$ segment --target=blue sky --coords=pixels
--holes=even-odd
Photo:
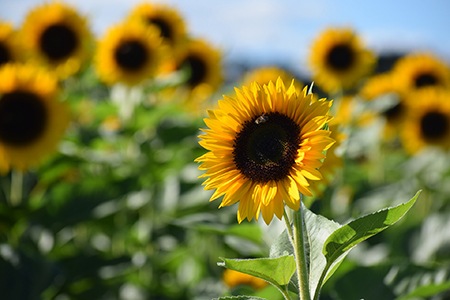
[[[242,58],[252,61],[268,62],[277,61],[300,66],[306,64],[310,44],[321,31],[329,26],[350,26],[358,32],[369,47],[377,52],[388,51],[431,51],[450,62],[450,40],[448,33],[450,26],[450,0],[376,0],[370,1],[342,0],[336,1],[328,0],[154,0],[154,2],[169,3],[179,10],[186,20],[190,33],[195,36],[204,37],[223,50],[227,59]],[[121,20],[131,8],[143,0],[65,0],[80,9],[89,19],[95,33],[100,34],[109,26]],[[18,25],[31,7],[43,2],[39,0],[0,0],[0,18]]]

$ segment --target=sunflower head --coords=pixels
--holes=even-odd
[[[144,23],[145,25],[157,27],[164,42],[168,43],[171,47],[175,47],[184,40],[187,34],[185,22],[180,13],[174,8],[163,4],[151,3],[141,3],[132,10],[129,15],[129,20],[137,20]]]
[[[65,78],[78,72],[83,65],[90,57],[90,48],[92,45],[92,34],[85,18],[77,11],[72,7],[60,2],[53,2],[40,5],[31,10],[26,17],[20,32],[21,36],[21,41],[30,59],[34,60],[42,65],[56,72],[60,78]]]
[[[229,288],[233,288],[237,287],[241,285],[246,285],[250,286],[256,290],[262,289],[268,285],[268,282],[260,278],[252,276],[248,274],[243,273],[233,270],[229,269],[225,269],[223,273],[223,281]]]
[[[20,47],[18,43],[17,34],[12,25],[8,23],[0,21],[0,66],[9,63],[16,61],[20,56]]]
[[[95,65],[97,73],[101,80],[108,84],[123,83],[129,85],[135,85],[153,77],[160,61],[163,50],[162,43],[159,33],[154,27],[146,27],[138,22],[125,22],[110,28],[102,39],[99,41],[95,58]]]
[[[175,67],[176,70],[185,70],[188,74],[186,84],[191,90],[202,86],[206,86],[213,90],[219,87],[223,79],[221,62],[222,58],[220,51],[216,49],[210,44],[204,40],[200,39],[191,39],[185,43],[183,47],[174,53]]]
[[[0,164],[6,170],[12,167],[20,169],[25,169],[36,163],[45,154],[53,150],[68,124],[68,113],[64,105],[58,101],[58,88],[56,79],[40,69],[26,65],[15,65],[9,64],[0,69],[0,114]]]
[[[431,87],[435,87],[450,88],[450,69],[444,62],[432,54],[428,53],[414,53],[405,56],[397,61],[393,69],[394,82],[404,93],[413,90]]]
[[[282,80],[278,79],[275,84],[271,82],[262,86],[256,82],[237,90],[234,97],[225,96],[219,101],[217,109],[208,111],[209,117],[204,120],[209,128],[203,130],[204,134],[200,136],[200,143],[208,152],[197,159],[201,164],[199,168],[206,172],[200,177],[207,177],[204,183],[206,189],[216,189],[210,200],[223,196],[221,206],[227,206],[239,202],[237,217],[239,221],[257,219],[261,213],[264,220],[268,225],[275,214],[281,220],[285,204],[298,211],[300,205],[300,194],[311,195],[309,180],[320,180],[322,177],[318,169],[321,165],[325,150],[333,144],[333,140],[329,137],[330,131],[323,129],[331,117],[328,113],[332,103],[323,99],[317,100],[313,94],[307,94],[305,88],[303,93],[298,93],[293,82],[287,90]]]
[[[311,49],[309,60],[314,80],[323,89],[328,92],[335,92],[344,89],[350,88],[357,84],[360,80],[372,72],[375,62],[375,57],[373,53],[365,48],[361,40],[353,30],[344,28],[330,28],[321,33],[313,43]]]
[[[415,153],[429,146],[442,148],[446,150],[450,149],[450,91],[437,88],[428,88],[410,93],[407,97],[412,99],[408,100],[408,112],[407,117],[402,126],[402,141],[407,151],[411,153]]]

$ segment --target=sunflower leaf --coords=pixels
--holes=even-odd
[[[374,235],[379,233],[384,230],[393,225],[403,217],[415,203],[421,191],[418,191],[415,196],[408,201],[397,206],[383,209],[374,213],[366,215],[354,220],[334,231],[325,242],[322,250],[327,262],[324,272],[322,275],[326,282],[325,274],[329,278],[333,272],[334,268],[328,273],[329,268],[336,266],[336,262],[341,261],[350,250],[358,244]]]
[[[295,261],[293,255],[280,256],[282,257],[272,258],[242,259],[235,259],[219,258],[224,262],[219,262],[218,265],[233,270],[248,274],[260,278],[269,282],[279,288],[288,284],[295,271]]]

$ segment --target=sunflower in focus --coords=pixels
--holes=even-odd
[[[20,50],[17,39],[17,34],[12,25],[8,23],[0,21],[0,66],[9,63],[13,62],[17,60],[19,56]]]
[[[141,3],[132,10],[129,15],[129,20],[138,20],[142,22],[146,25],[154,26],[158,28],[161,36],[164,42],[168,43],[171,47],[175,47],[185,39],[187,34],[186,25],[183,18],[177,10],[167,5],[154,3]]]
[[[343,89],[348,89],[353,87],[362,79],[371,73],[375,65],[376,60],[374,54],[365,47],[360,39],[353,30],[349,29],[330,28],[321,33],[313,43],[311,47],[309,60],[312,72],[313,80],[323,89],[328,92],[335,93]]]
[[[97,73],[101,80],[108,84],[123,83],[132,86],[141,83],[145,80],[150,79],[154,76],[159,64],[163,50],[162,41],[157,30],[151,27],[146,27],[138,22],[125,22],[108,29],[104,37],[99,41],[95,57],[95,65]]]
[[[428,87],[437,87],[450,88],[450,69],[444,62],[432,54],[428,53],[413,53],[415,54],[410,54],[403,57],[396,62],[392,71],[395,82],[403,92],[408,92],[412,90]]]
[[[405,121],[402,128],[402,141],[406,150],[413,154],[429,146],[439,147],[446,150],[450,149],[450,90],[432,88],[428,88],[413,92],[407,96],[415,99],[412,101],[408,101],[412,104],[408,107],[408,116]]]
[[[78,72],[83,65],[90,57],[90,48],[92,45],[92,34],[85,18],[78,13],[74,8],[65,4],[58,2],[54,2],[40,5],[29,11],[20,30],[21,37],[21,41],[29,58],[56,72],[60,78],[65,78]]]
[[[58,86],[57,79],[51,76],[46,72],[33,66],[8,64],[0,69],[0,114],[0,171],[6,172],[11,168],[24,170],[34,165],[45,155],[53,150],[68,126],[69,118],[67,109],[58,99]]]
[[[288,82],[292,80],[295,76],[288,71],[284,70],[284,69],[277,66],[264,66],[262,67],[255,68],[247,72],[244,76],[242,81],[242,85],[249,85],[253,82],[257,81],[260,85],[267,84],[271,81],[275,81],[279,76],[283,82]],[[303,87],[303,83],[296,79],[295,81],[296,87],[298,91],[302,91]]]
[[[255,82],[240,89],[235,89],[236,95],[232,97],[225,96],[218,103],[218,109],[208,111],[209,117],[204,120],[209,128],[201,130],[205,133],[200,136],[200,145],[209,151],[195,160],[201,164],[198,169],[206,171],[201,177],[206,179],[203,184],[207,190],[215,189],[211,201],[223,196],[220,207],[232,205],[239,202],[237,217],[238,221],[258,219],[261,214],[266,224],[270,223],[275,214],[281,220],[285,204],[296,211],[300,206],[300,194],[311,196],[309,180],[321,180],[322,176],[318,170],[325,156],[324,152],[333,144],[330,134],[324,127],[331,118],[328,113],[332,103],[323,99],[317,100],[313,94],[307,94],[305,88],[303,93],[298,93],[293,82],[287,90],[282,80],[277,78],[276,83],[270,82],[266,85],[261,85]]]

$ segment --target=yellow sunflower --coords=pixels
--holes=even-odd
[[[391,71],[373,76],[366,81],[360,92],[360,96],[365,100],[375,103],[375,101],[379,101],[385,97],[389,97],[391,103],[377,109],[375,113],[386,121],[383,134],[384,138],[388,140],[397,136],[398,132],[401,127],[406,115],[407,98],[405,96],[400,86],[396,83],[394,75]]]
[[[271,81],[275,81],[279,77],[285,82],[291,81],[295,76],[290,72],[280,67],[276,66],[261,66],[263,67],[258,67],[251,70],[245,73],[242,81],[242,85],[248,85],[256,80],[260,85],[267,84]],[[302,82],[296,79],[295,81],[296,87],[299,91],[302,91],[304,86]]]
[[[408,97],[414,98],[414,101],[408,100],[412,104],[408,106],[408,116],[403,124],[401,137],[404,146],[407,151],[411,153],[415,153],[429,146],[440,147],[447,150],[450,149],[450,90],[434,88],[426,88],[410,93]]]
[[[434,55],[430,53],[414,53],[405,56],[397,61],[392,70],[395,82],[403,92],[408,92],[415,89],[420,89],[424,87],[436,87],[450,88],[450,69],[444,62]]]
[[[163,50],[162,45],[162,41],[157,30],[151,27],[146,27],[138,22],[126,22],[112,27],[107,31],[103,38],[99,41],[95,57],[95,65],[97,73],[101,80],[108,84],[122,83],[133,86],[153,77],[160,61]]]
[[[0,66],[9,63],[16,61],[20,56],[20,48],[18,44],[17,38],[17,34],[12,25],[8,23],[0,21]]]
[[[309,60],[313,78],[319,87],[328,92],[335,93],[343,89],[348,89],[354,87],[358,82],[371,73],[376,61],[374,54],[365,47],[360,39],[353,30],[344,28],[330,28],[321,33],[313,43],[311,47]]]
[[[222,56],[220,51],[204,40],[200,39],[192,39],[184,44],[184,46],[175,52],[174,61],[174,66],[175,70],[186,70],[188,73],[186,84],[190,89],[206,89],[213,91],[217,89],[223,81],[222,66]]]
[[[134,9],[130,12],[129,17],[130,20],[136,20],[143,21],[147,25],[155,26],[160,30],[160,34],[163,40],[168,43],[171,47],[175,47],[186,38],[187,32],[185,22],[179,11],[172,7],[163,4],[151,3],[141,3],[134,7]]]
[[[60,78],[65,78],[78,72],[83,65],[90,57],[92,42],[92,34],[85,18],[81,15],[72,7],[66,4],[59,2],[53,2],[40,5],[29,11],[20,30],[21,37],[21,41],[30,59],[34,60],[46,67],[57,73]]]
[[[207,178],[203,184],[207,190],[215,189],[211,201],[223,196],[220,207],[232,205],[239,202],[237,217],[238,221],[257,219],[261,213],[266,224],[270,223],[275,214],[281,220],[285,204],[292,209],[298,210],[300,206],[300,193],[311,196],[308,180],[319,180],[323,177],[318,170],[325,156],[323,152],[333,144],[329,131],[323,129],[331,117],[328,114],[332,102],[324,99],[317,100],[313,94],[298,93],[293,82],[287,90],[282,80],[278,79],[275,84],[271,82],[262,86],[255,82],[236,91],[236,97],[225,97],[219,101],[217,109],[208,111],[209,117],[204,120],[209,129],[204,129],[199,142],[208,152],[195,160],[200,163],[199,169],[206,172],[200,177]]]
[[[44,71],[28,65],[20,65],[8,64],[0,69],[0,117],[0,171],[7,171],[12,167],[20,170],[24,170],[35,164],[46,154],[52,151],[65,131],[69,121],[68,112],[63,104],[58,101],[58,87],[57,80]]]

